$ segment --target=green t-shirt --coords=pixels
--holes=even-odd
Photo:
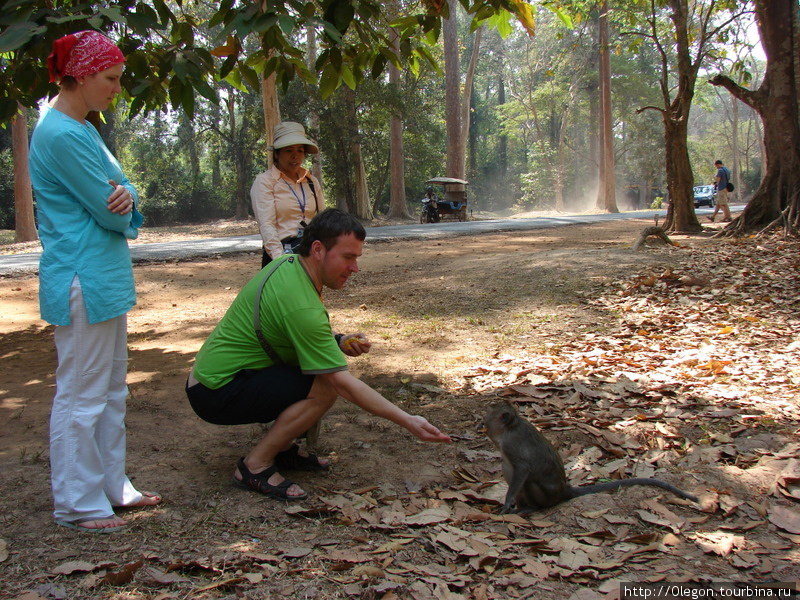
[[[255,295],[263,278],[275,263],[280,263],[272,274],[264,287],[260,302],[261,329],[265,337],[285,364],[299,366],[304,374],[323,374],[347,369],[347,362],[333,335],[327,310],[297,255],[285,255],[272,262],[244,286],[226,313],[200,349],[194,367],[194,375],[199,382],[211,389],[217,389],[231,381],[236,373],[244,369],[261,370],[274,364],[257,339],[253,323]]]

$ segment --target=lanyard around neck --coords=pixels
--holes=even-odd
[[[284,180],[292,193],[296,199],[300,208],[303,218],[305,218],[306,197],[305,192],[302,182],[302,180],[299,184],[302,195],[302,200],[295,190],[290,182],[284,179]]]

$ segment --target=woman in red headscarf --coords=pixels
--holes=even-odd
[[[154,505],[161,501],[157,494],[137,491],[125,473],[125,418],[127,394],[127,312],[135,303],[133,272],[127,240],[136,237],[143,218],[136,208],[138,195],[87,116],[90,112],[106,110],[119,92],[125,57],[111,40],[96,31],[83,31],[57,39],[48,61],[52,81],[60,82],[60,91],[42,111],[30,143],[30,172],[37,203],[40,237],[43,249],[40,264],[40,307],[42,318],[56,326],[54,336],[57,352],[56,389],[50,421],[50,459],[55,521],[61,525],[90,532],[111,532],[127,525],[114,509]]]

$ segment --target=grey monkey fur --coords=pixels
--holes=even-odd
[[[488,436],[501,452],[504,476],[508,484],[508,490],[501,513],[528,512],[554,506],[564,501],[588,494],[603,492],[634,485],[645,485],[659,487],[685,499],[697,502],[697,497],[681,490],[662,480],[650,478],[638,478],[622,479],[593,485],[574,487],[568,484],[562,460],[557,451],[533,424],[521,416],[515,407],[506,400],[492,405],[488,410],[484,420]]]

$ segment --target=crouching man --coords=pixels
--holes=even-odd
[[[450,442],[450,438],[422,417],[408,414],[348,372],[345,355],[358,356],[370,350],[370,342],[361,334],[333,335],[328,314],[321,298],[323,287],[338,289],[343,287],[350,275],[357,272],[366,232],[355,218],[337,209],[327,209],[315,217],[305,230],[297,254],[287,254],[272,262],[244,287],[200,350],[187,383],[186,392],[192,407],[199,417],[210,423],[225,425],[275,422],[248,454],[238,461],[234,474],[234,484],[282,500],[299,500],[307,497],[306,492],[280,474],[279,469],[323,470],[329,463],[299,448],[295,440],[314,425],[333,405],[340,396],[371,413],[400,425],[423,441]]]

